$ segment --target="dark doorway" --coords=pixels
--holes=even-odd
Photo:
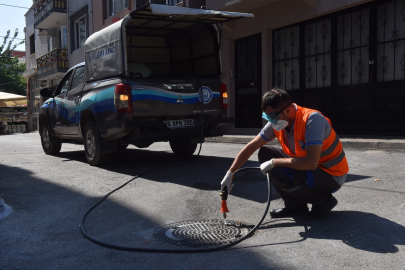
[[[261,111],[260,105],[262,93],[261,82],[261,34],[255,35],[240,39],[235,41],[235,60],[236,64],[235,69],[235,120],[235,128],[261,128],[262,124]]]

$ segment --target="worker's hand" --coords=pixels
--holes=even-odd
[[[269,161],[265,162],[260,165],[260,168],[263,174],[266,175],[266,173],[270,171],[270,170],[274,168],[273,161],[273,159],[272,159]]]
[[[228,171],[225,176],[221,182],[221,191],[223,191],[225,186],[227,187],[227,190],[229,194],[233,185],[232,184],[232,182],[234,173],[233,173],[230,171]]]

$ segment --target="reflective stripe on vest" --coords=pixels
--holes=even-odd
[[[336,157],[331,160],[328,161],[319,165],[321,167],[329,169],[338,164],[344,159],[345,155],[344,151],[342,150],[340,154]]]
[[[338,145],[340,141],[338,136],[336,134],[335,139],[331,145],[325,150],[321,152],[321,158],[331,154],[336,148]]]

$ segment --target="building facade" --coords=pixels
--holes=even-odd
[[[339,133],[362,134],[405,134],[405,123],[403,110],[405,103],[405,0],[261,0],[80,0],[37,0],[26,14],[26,55],[27,69],[23,76],[27,78],[30,119],[29,131],[37,128],[37,114],[42,101],[39,95],[41,87],[56,85],[68,68],[84,61],[84,42],[91,34],[112,24],[148,2],[162,4],[252,13],[256,18],[238,20],[224,24],[220,29],[222,80],[228,85],[228,114],[237,120],[229,126],[229,133],[240,134],[254,134],[266,123],[261,119],[260,102],[262,94],[273,87],[285,88],[299,105],[317,109],[331,119],[333,126]]]
[[[261,118],[260,100],[263,93],[275,87],[287,90],[297,104],[318,110],[331,119],[334,128],[341,134],[380,134],[401,135],[405,134],[404,108],[405,104],[405,0],[382,0],[370,1],[348,0],[236,0],[207,0],[207,7],[211,9],[254,13],[255,19],[244,19],[227,23],[222,27],[221,38],[221,47],[223,80],[228,85],[229,99],[229,114],[236,118],[235,124],[230,127],[230,133],[244,134],[255,134],[265,123]]]
[[[25,34],[26,64],[26,70],[23,74],[23,77],[27,79],[27,93],[28,121],[27,130],[29,131],[38,129],[38,114],[40,99],[39,91],[40,87],[40,83],[37,79],[37,70],[36,53],[35,48],[39,46],[41,39],[38,35],[38,31],[34,27],[34,10],[31,8],[25,15],[26,26],[24,29]]]

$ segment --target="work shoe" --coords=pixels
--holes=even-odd
[[[324,204],[318,205],[313,205],[311,211],[303,217],[305,218],[303,219],[309,220],[313,220],[320,219],[324,217],[336,206],[338,202],[335,197],[334,197],[331,195],[330,199],[326,202]]]
[[[273,218],[277,218],[290,217],[296,215],[301,215],[306,214],[310,211],[309,210],[306,204],[305,205],[293,206],[283,206],[282,208],[274,209],[270,210],[270,216]]]

